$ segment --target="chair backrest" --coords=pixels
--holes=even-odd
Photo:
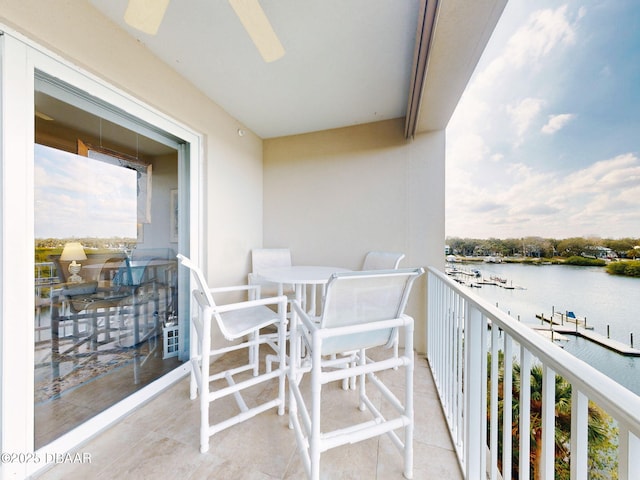
[[[292,266],[290,250],[287,248],[261,248],[252,250],[252,270],[254,274],[267,269]]]
[[[320,328],[332,328],[365,324],[398,318],[403,315],[411,288],[416,278],[425,272],[422,268],[337,273],[332,275],[327,286],[320,323]],[[351,334],[323,340],[322,354],[330,354],[388,344],[393,340],[394,328]]]
[[[371,251],[367,253],[361,270],[374,270],[397,269],[401,260],[405,257],[405,254],[398,252]]]
[[[216,305],[207,282],[201,269],[188,258],[182,254],[178,254],[177,257],[181,264],[189,268],[197,284],[197,290],[193,292],[196,299],[202,308],[214,308]]]

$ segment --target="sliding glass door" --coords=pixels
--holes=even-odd
[[[177,268],[175,256],[179,252],[196,256],[200,248],[199,213],[199,135],[94,77],[7,33],[0,35],[1,138],[2,224],[1,343],[2,451],[29,452],[40,450],[64,452],[78,445],[188,372],[188,276]],[[2,465],[2,474],[19,477],[37,470],[41,465]]]
[[[37,71],[35,84],[34,209],[35,250],[34,380],[35,447],[40,448],[180,365],[177,262],[176,257],[179,234],[178,209],[178,146],[172,137],[156,130],[152,133],[163,142],[145,135],[148,127],[68,85]]]

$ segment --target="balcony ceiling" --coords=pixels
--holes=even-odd
[[[422,0],[261,0],[260,3],[285,50],[284,57],[269,63],[264,61],[228,2],[224,0],[171,0],[157,34],[149,35],[131,27],[123,20],[128,0],[89,0],[94,6],[192,83],[246,127],[262,138],[270,138],[367,123],[406,116],[410,95],[412,71],[416,62],[415,49]],[[419,105],[416,126],[417,132],[444,128],[501,13],[505,0],[478,0],[470,5],[464,0],[440,0],[437,12],[436,34],[431,37],[425,82],[418,81]]]

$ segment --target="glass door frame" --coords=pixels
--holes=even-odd
[[[0,476],[6,478],[23,478],[44,467],[42,461],[47,455],[67,452],[90,438],[187,374],[191,370],[187,362],[35,452],[34,447],[34,268],[34,94],[36,70],[59,79],[184,141],[180,149],[178,166],[179,200],[181,206],[178,251],[189,255],[198,263],[202,255],[203,241],[202,156],[203,138],[194,131],[93,75],[82,70],[0,24],[0,151],[2,192],[0,249],[0,271],[2,275],[0,286],[0,379],[0,446],[4,452],[28,455],[41,461],[2,463]],[[189,278],[180,268],[179,280],[180,292],[188,292],[179,296],[179,315],[186,320],[181,322],[181,360],[188,360]]]

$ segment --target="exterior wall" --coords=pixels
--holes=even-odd
[[[136,41],[103,16],[87,2],[44,2],[37,0],[1,0],[0,22],[119,88],[203,135],[204,139],[205,201],[204,205],[206,233],[204,254],[208,264],[208,273],[212,282],[223,284],[244,280],[249,264],[248,250],[262,243],[262,141],[157,58],[140,43]],[[238,127],[247,132],[242,138],[237,135]]]
[[[293,263],[330,265],[359,269],[368,250],[402,251],[407,255],[400,266],[443,266],[444,226],[444,179],[445,137],[443,131],[422,134],[409,141],[403,138],[403,118],[370,124],[264,141],[264,247],[290,247]],[[416,350],[425,353],[426,286],[423,278],[414,288],[408,311],[416,320]]]

